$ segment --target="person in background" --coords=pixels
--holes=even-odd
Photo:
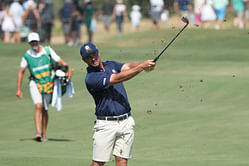
[[[68,70],[67,76],[70,81],[72,75],[72,71],[65,61],[59,57],[51,47],[44,47],[39,44],[40,38],[38,33],[33,32],[28,35],[28,42],[31,48],[27,50],[21,60],[20,67],[18,72],[17,79],[16,96],[21,99],[23,95],[21,88],[23,78],[25,70],[28,68],[30,72],[30,77],[29,88],[31,97],[35,106],[34,119],[35,127],[36,131],[34,139],[39,142],[42,141],[44,142],[48,140],[47,137],[48,113],[48,107],[51,102],[53,89],[53,82],[52,78],[51,65],[52,61],[56,62],[63,66],[67,66]]]
[[[12,36],[13,42],[19,42],[17,43],[21,42],[20,31],[23,25],[22,18],[22,17],[24,13],[23,7],[22,6],[19,2],[19,0],[15,0],[11,3],[10,7],[10,11],[13,15],[14,22],[15,26],[15,29]]]
[[[189,19],[190,23],[194,23],[195,21],[196,20],[192,17],[194,17],[192,5],[190,1],[191,0],[175,0],[174,3],[174,8],[175,12],[180,14],[182,18],[183,17],[187,17]]]
[[[208,28],[210,24],[211,21],[215,21],[216,17],[214,10],[212,6],[212,0],[204,0],[204,4],[202,5],[201,12],[201,16],[202,24],[204,25],[201,25],[205,28]]]
[[[84,11],[83,9],[84,13],[84,17],[87,30],[88,37],[88,41],[91,42],[93,39],[93,34],[97,27],[96,26],[96,17],[98,13],[98,11],[96,7],[92,1],[90,0],[85,0]]]
[[[112,16],[113,12],[114,4],[111,0],[104,0],[104,1],[101,8],[102,14],[102,21],[104,25],[105,31],[108,32],[109,32],[109,28],[112,22]]]
[[[0,4],[0,40],[4,40],[4,33],[2,29],[2,24],[4,13],[4,9],[3,11],[4,7],[4,6],[1,2]]]
[[[81,28],[80,24],[82,19],[82,16],[80,12],[77,8],[76,4],[73,4],[72,7],[72,12],[70,18],[70,22],[71,36],[71,40],[68,44],[68,46],[78,45],[79,42],[77,36],[79,30],[80,32],[80,26]]]
[[[234,12],[235,10],[236,15],[233,22],[234,26],[240,28],[238,29],[243,29],[244,27],[244,16],[245,12],[244,14],[245,9],[243,0],[232,0],[233,6]]]
[[[54,11],[53,7],[51,3],[51,0],[43,0],[43,1],[40,5],[40,9],[41,25],[41,32],[40,36],[41,38],[41,42],[46,42],[50,43],[51,41],[51,37],[53,25],[54,19]]]
[[[64,36],[64,40],[65,44],[67,44],[68,45],[71,40],[71,36],[70,21],[72,10],[72,1],[70,0],[65,0],[64,3],[63,7],[60,9],[59,14],[63,29]]]
[[[195,18],[196,24],[202,23],[201,22],[201,10],[205,0],[194,0],[194,8]]]
[[[117,2],[114,7],[113,12],[112,19],[115,20],[116,20],[117,27],[119,35],[118,33],[118,35],[120,40],[122,39],[123,25],[124,20],[127,19],[127,11],[126,6],[127,5],[123,4],[123,0],[117,0]]]
[[[37,8],[37,4],[32,0],[28,0],[26,4],[26,7],[28,8],[25,9],[23,17],[22,17],[24,25],[26,25],[29,29],[30,32],[37,32],[40,27],[41,27],[41,22],[39,21],[41,21],[38,9]]]
[[[249,19],[249,0],[244,0],[245,11],[244,14],[245,17],[244,22],[245,28],[247,23],[247,22]]]
[[[113,154],[115,158],[116,166],[127,166],[128,159],[132,158],[132,149],[134,138],[134,133],[135,123],[131,113],[131,109],[123,82],[128,81],[143,71],[152,71],[156,64],[151,59],[144,62],[138,62],[122,63],[114,61],[110,61],[102,62],[100,56],[100,51],[93,43],[89,42],[81,46],[80,52],[81,58],[88,66],[87,69],[87,74],[85,78],[85,83],[88,91],[92,96],[95,102],[95,110],[96,120],[94,124],[93,145],[93,153],[91,166],[102,166],[110,160],[111,154]]]
[[[15,30],[15,26],[14,22],[13,13],[11,13],[9,4],[6,4],[4,7],[3,14],[2,12],[3,16],[2,25],[2,29],[4,33],[4,42],[7,43],[11,43],[9,42],[14,43],[13,38],[11,38],[11,32],[12,34]]]
[[[140,11],[140,6],[136,5],[133,5],[132,8],[132,10],[130,14],[131,22],[132,27],[133,31],[137,31],[139,30],[140,22],[140,21],[142,17],[142,15]]]
[[[164,1],[162,0],[150,0],[151,11],[151,15],[153,23],[155,29],[159,29],[159,22],[160,16],[164,8]]]
[[[226,14],[226,8],[229,2],[228,0],[211,0],[213,1],[213,5],[216,15],[216,22],[215,29],[219,30],[220,29],[221,29],[223,21],[225,20]]]

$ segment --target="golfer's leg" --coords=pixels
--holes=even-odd
[[[105,162],[101,162],[91,161],[93,162],[89,165],[92,166],[102,166],[106,163]]]
[[[47,126],[48,122],[48,111],[43,108],[42,111],[42,130],[43,138],[46,139],[47,138],[46,133]]]
[[[35,104],[35,106],[34,119],[36,131],[36,135],[37,135],[41,134],[41,130],[42,116],[42,104]]]
[[[127,166],[127,161],[129,160],[116,156],[115,157],[116,166]]]

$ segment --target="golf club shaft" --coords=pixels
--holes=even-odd
[[[156,62],[160,57],[163,53],[171,44],[179,35],[188,25],[188,23],[186,23],[186,24],[178,33],[170,42],[159,54],[158,56],[154,58],[153,62]]]

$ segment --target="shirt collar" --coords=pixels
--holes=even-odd
[[[88,74],[89,73],[93,72],[97,72],[104,71],[99,67],[94,67],[88,66],[87,69]],[[102,62],[103,66],[106,66],[106,62]]]

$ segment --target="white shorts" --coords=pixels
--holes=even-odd
[[[96,120],[96,122],[94,126],[93,145],[93,161],[103,162],[107,162],[109,161],[111,157],[111,153],[115,156],[117,156],[123,158],[128,159],[132,157],[131,153],[134,139],[134,133],[135,123],[133,117],[129,116],[126,120],[116,121]]]
[[[52,93],[47,95],[41,95],[41,93],[40,93],[34,80],[31,80],[29,84],[30,93],[32,100],[34,104],[43,104],[43,108],[44,106],[45,110],[48,110],[48,106],[51,102],[52,97]]]
[[[38,89],[36,84],[34,80],[31,80],[29,84],[30,93],[32,100],[34,104],[42,104],[42,96]]]

